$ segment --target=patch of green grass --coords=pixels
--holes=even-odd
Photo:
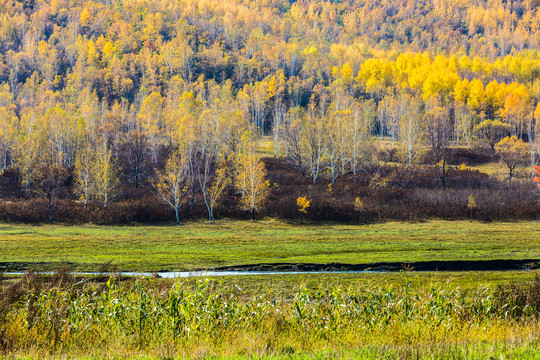
[[[265,157],[273,157],[274,155],[274,141],[272,137],[268,136],[263,136],[257,143],[256,151],[260,156]]]
[[[303,289],[327,291],[334,289],[349,289],[371,291],[379,288],[390,289],[398,293],[402,292],[407,280],[416,290],[427,291],[433,288],[438,288],[451,290],[458,289],[469,291],[481,288],[493,288],[510,283],[521,284],[533,281],[540,271],[493,271],[471,272],[467,271],[459,272],[413,272],[407,272],[407,277],[402,273],[343,273],[321,274],[287,274],[211,277],[210,280],[216,282],[220,288],[235,288],[245,296],[251,297],[262,294],[278,297],[290,297]],[[185,285],[195,288],[201,279],[200,277],[182,279]],[[163,279],[160,286],[165,286],[173,284],[179,280],[169,279]]]
[[[508,180],[508,168],[500,163],[496,162],[492,162],[488,163],[482,164],[468,167],[489,175],[495,177],[500,180]],[[513,180],[519,179],[524,180],[530,180],[531,176],[532,169],[528,166],[524,165],[520,165],[515,169],[514,173]]]
[[[187,223],[181,226],[71,226],[49,225],[36,226],[18,225],[0,225],[0,262],[7,263],[33,264],[63,262],[77,264],[81,270],[95,270],[99,265],[111,261],[121,271],[154,271],[165,270],[174,271],[212,268],[220,266],[261,263],[332,263],[409,262],[435,260],[540,259],[540,223],[535,221],[486,223],[462,221],[391,222],[367,225],[320,224],[314,225],[294,225],[274,220],[267,220],[259,222],[224,221],[213,224],[202,222]]]

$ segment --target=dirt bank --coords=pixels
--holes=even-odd
[[[304,263],[300,264],[290,263],[255,264],[219,267],[211,270],[218,271],[305,271],[368,271],[393,272],[405,269],[416,271],[491,271],[540,269],[540,259],[525,259],[523,260],[488,260],[466,261],[427,261],[407,263],[399,262],[384,262],[361,264],[348,264],[336,263],[322,264]]]
[[[426,261],[406,263],[400,262],[383,262],[359,264],[329,263],[325,264],[305,263],[276,263],[236,265],[213,268],[206,268],[194,271],[240,271],[246,272],[253,271],[263,272],[268,271],[291,272],[336,271],[361,271],[394,272],[406,269],[413,271],[494,271],[527,270],[540,269],[540,259],[523,259],[521,260],[481,260],[459,261]],[[78,268],[78,264],[72,263],[52,263],[43,262],[37,263],[15,262],[0,262],[0,272],[23,272],[28,270],[41,271],[57,271],[61,269],[68,269],[75,272]],[[112,273],[123,272],[110,265],[96,268],[95,273]],[[171,271],[166,269],[159,269],[160,273]],[[150,269],[144,273],[153,273],[154,269]]]

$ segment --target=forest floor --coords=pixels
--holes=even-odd
[[[14,224],[0,224],[0,271],[21,271],[33,268],[45,269],[65,263],[81,271],[97,271],[104,264],[110,262],[117,271],[185,271],[267,264],[369,264],[385,262],[395,264],[434,261],[540,260],[540,221],[503,222],[447,221],[437,220],[418,222],[387,222],[364,225],[324,224],[292,224],[275,220],[248,221],[220,220],[212,225],[202,221],[185,223],[180,226],[146,226],[43,225],[37,226]]]

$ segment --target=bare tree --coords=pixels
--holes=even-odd
[[[439,105],[437,98],[431,97],[427,103],[427,108],[423,118],[424,127],[426,131],[427,138],[431,147],[433,159],[440,177],[443,190],[446,190],[447,155],[447,151],[453,131],[453,125],[450,121],[447,111]]]
[[[52,156],[45,156],[45,158],[32,174],[34,187],[33,188],[33,192],[38,196],[46,199],[49,212],[49,220],[52,224],[54,220],[54,212],[56,203],[61,191],[61,188],[64,184],[67,178],[67,172],[65,168],[54,162]]]
[[[157,171],[154,186],[160,195],[164,202],[172,207],[175,213],[176,219],[176,225],[180,224],[179,209],[181,205],[181,200],[187,191],[189,180],[189,169],[188,160],[184,149],[180,148],[172,153],[169,158],[163,171]]]
[[[424,135],[422,127],[422,112],[419,99],[410,96],[406,110],[399,123],[399,133],[401,156],[404,161],[407,165],[413,165],[418,159],[421,152]]]
[[[251,220],[255,221],[255,212],[260,208],[268,193],[269,184],[266,178],[266,171],[264,163],[261,161],[259,156],[255,153],[252,139],[250,134],[246,132],[243,137],[242,146],[242,150],[235,156],[235,175],[236,179],[235,184],[242,195],[241,204],[242,209],[247,210],[251,212]]]
[[[463,141],[466,145],[469,150],[471,146],[474,134],[473,130],[474,128],[474,117],[472,111],[468,105],[464,104],[455,109],[454,115],[456,130],[456,141],[459,145]]]

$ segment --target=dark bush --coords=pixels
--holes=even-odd
[[[19,181],[19,174],[18,170],[12,168],[8,168],[4,173],[0,175],[0,198],[15,198],[22,197],[23,194],[20,188]]]
[[[377,156],[377,160],[383,162],[397,162],[398,160],[397,153],[397,149],[395,148],[393,149],[384,149],[378,152]]]
[[[267,158],[265,162],[271,187],[265,203],[256,214],[256,218],[271,217],[289,220],[363,222],[376,220],[441,218],[448,219],[472,218],[486,221],[512,219],[538,219],[540,212],[540,200],[534,195],[535,187],[528,179],[516,180],[509,184],[475,170],[449,166],[446,175],[446,190],[442,189],[441,177],[435,166],[404,167],[400,166],[373,166],[367,170],[361,170],[355,175],[351,173],[338,177],[333,185],[326,177],[320,177],[315,184],[285,159]],[[119,195],[105,210],[100,202],[91,201],[86,208],[73,194],[72,183],[68,183],[62,191],[64,197],[57,200],[55,208],[55,222],[66,223],[125,224],[140,223],[173,223],[175,219],[173,209],[163,202],[148,181],[143,181],[138,188],[129,183],[123,183]],[[45,200],[34,198],[23,200],[18,186],[18,175],[12,171],[0,176],[0,194],[10,194],[0,199],[0,221],[39,223],[48,221],[48,205]],[[239,207],[240,196],[231,185],[215,209],[215,218],[227,218],[250,219],[250,214]],[[195,193],[194,198],[187,192],[180,210],[181,220],[206,219],[208,215],[201,193]],[[299,197],[307,197],[311,204],[304,214],[300,212],[297,203]],[[469,195],[474,195],[476,206],[473,210],[467,207]]]
[[[536,273],[534,281],[525,285],[513,283],[505,285],[500,285],[495,293],[494,308],[502,314],[509,317],[516,318],[521,318],[527,316],[533,316],[538,317],[540,314],[540,277]]]
[[[431,149],[423,154],[421,162],[425,164],[433,164],[438,162],[442,158],[443,154],[448,164],[453,165],[459,165],[463,164],[471,166],[482,164],[490,162],[497,161],[493,150],[489,148],[476,148],[472,149],[462,148],[448,148],[443,151],[439,150],[435,152]]]

